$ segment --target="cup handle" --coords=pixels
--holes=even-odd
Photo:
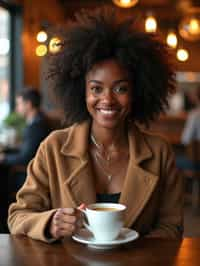
[[[81,209],[78,210],[82,213],[83,219],[83,223],[84,227],[86,227],[90,232],[91,230],[91,229],[88,223],[87,214],[85,210]]]

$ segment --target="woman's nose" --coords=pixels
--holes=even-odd
[[[111,90],[106,90],[103,94],[102,99],[104,102],[109,103],[113,103],[115,100],[113,93]]]

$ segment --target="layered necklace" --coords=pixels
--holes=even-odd
[[[96,140],[94,136],[95,135],[91,135],[91,141],[95,148],[93,155],[97,165],[98,165],[99,169],[101,169],[102,172],[107,178],[108,183],[110,183],[112,180],[114,176],[116,176],[118,171],[112,171],[111,167],[115,165],[114,164],[113,153],[115,152],[114,148],[114,144],[112,143],[109,151],[104,148],[103,144],[99,144]]]

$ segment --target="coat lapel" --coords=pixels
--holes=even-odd
[[[71,194],[71,198],[75,205],[75,206],[79,206],[82,203],[88,204],[93,203],[96,201],[96,196],[94,180],[89,160],[80,160],[72,158],[70,159],[71,163],[76,165],[76,168],[71,172],[70,176],[66,179],[65,184],[66,188],[68,188],[68,194]],[[76,162],[73,161],[76,160]]]
[[[120,203],[125,204],[127,207],[125,221],[125,226],[131,226],[137,218],[150,198],[151,194],[154,189],[157,182],[158,178],[157,176],[153,175],[139,167],[134,165],[129,165],[128,173],[127,174],[121,195],[120,199]]]
[[[89,123],[85,122],[85,123],[76,125],[72,128],[67,141],[63,146],[61,151],[67,158],[67,163],[70,168],[68,175],[64,182],[65,188],[71,197],[72,205],[77,206],[83,203],[88,204],[96,201],[96,196],[94,180],[92,170],[88,154],[88,141],[89,127]]]
[[[153,191],[158,180],[158,176],[154,175],[140,167],[140,163],[145,160],[152,158],[152,153],[150,149],[144,139],[142,135],[138,130],[137,127],[133,126],[129,133],[129,152],[130,158],[126,177],[124,183],[120,199],[120,203],[126,204],[127,208],[125,220],[125,226],[131,226],[136,219],[142,211],[145,205],[148,201]]]

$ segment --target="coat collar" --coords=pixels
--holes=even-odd
[[[76,124],[72,126],[69,130],[69,135],[67,139],[64,143],[61,148],[61,153],[68,156],[77,157],[81,159],[85,159],[88,158],[88,142],[90,131],[90,123],[91,122],[87,121],[80,124]],[[129,129],[128,133],[129,145],[129,153],[130,153],[133,160],[136,164],[138,164],[144,160],[149,158],[152,156],[152,152],[150,148],[147,144],[143,135],[140,131],[137,126],[133,124]]]
[[[152,157],[152,152],[145,139],[145,137],[135,125],[132,125],[128,132],[130,161],[129,162],[127,172],[119,201],[127,206],[125,221],[125,226],[131,226],[141,212],[148,201],[154,189],[158,179],[158,177],[140,167],[140,163],[143,161]],[[68,156],[68,163],[76,165],[74,169],[66,179],[64,183],[69,192],[71,193],[73,205],[76,206],[84,202],[85,204],[94,203],[96,200],[95,184],[88,154],[88,139],[90,128],[90,122],[83,122],[85,123],[75,125],[70,128],[68,138],[61,148],[61,152],[66,156]]]

